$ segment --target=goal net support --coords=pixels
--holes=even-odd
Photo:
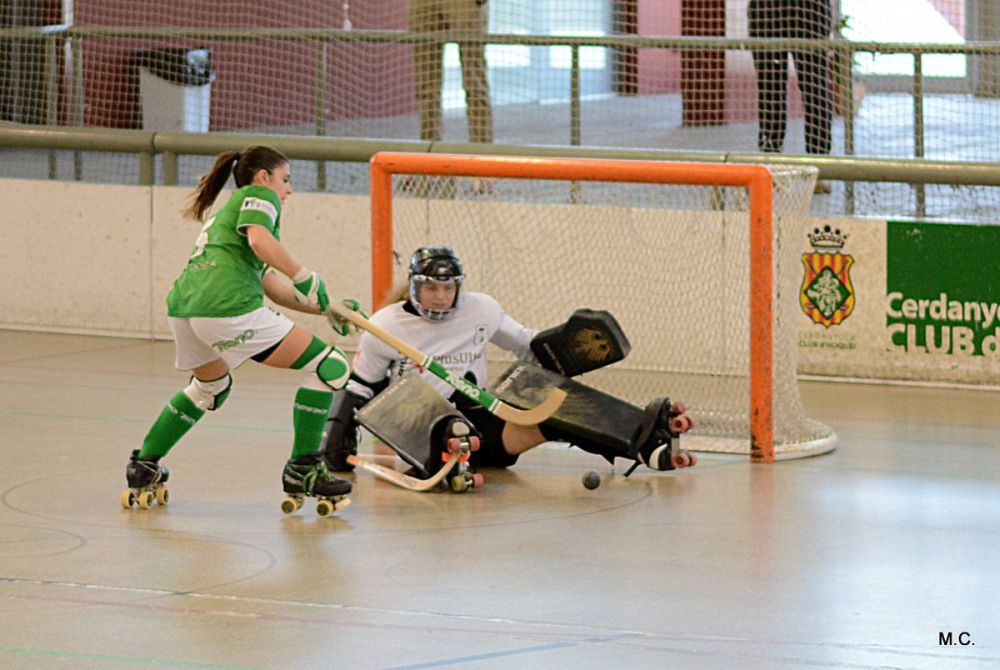
[[[684,401],[698,425],[685,437],[687,448],[701,451],[748,454],[754,463],[812,455],[833,450],[836,438],[831,428],[806,417],[796,379],[797,343],[796,322],[801,263],[799,259],[816,169],[655,161],[395,153],[382,151],[371,160],[372,294],[375,309],[399,298],[411,252],[420,245],[449,245],[464,259],[466,291],[481,291],[496,297],[511,316],[528,327],[542,329],[562,322],[577,308],[606,309],[616,316],[633,347],[627,359],[585,375],[584,382],[640,406],[661,395]],[[492,374],[511,357],[492,346],[488,353]]]

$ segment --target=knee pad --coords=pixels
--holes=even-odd
[[[189,384],[183,391],[199,409],[213,411],[221,407],[229,396],[232,386],[232,376],[228,372],[224,377],[210,381],[202,381],[193,376]]]
[[[306,379],[302,386],[316,390],[327,391],[332,390],[336,391],[342,389],[346,386],[350,373],[350,366],[346,356],[338,347],[327,347],[314,358],[307,363],[302,369],[307,372]]]

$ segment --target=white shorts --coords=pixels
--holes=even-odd
[[[279,343],[295,325],[290,319],[268,307],[262,307],[247,314],[235,317],[207,318],[203,317],[187,318],[167,317],[175,338],[176,350],[176,368],[180,370],[190,370],[217,359],[222,358],[233,370],[253,356]]]

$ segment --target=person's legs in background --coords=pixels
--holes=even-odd
[[[444,44],[440,42],[421,42],[414,44],[414,65],[415,83],[420,129],[420,139],[430,141],[440,141],[442,137],[441,94],[443,79],[443,52]],[[409,0],[409,29],[414,32],[428,32],[448,29],[439,0]]]
[[[802,94],[805,117],[805,142],[807,154],[829,154],[831,149],[831,129],[833,113],[833,106],[828,57],[825,51],[795,51],[793,54],[798,80]]]
[[[488,77],[488,71],[485,55],[485,45],[472,43],[460,43],[459,48],[467,111],[470,142],[493,143],[493,116]],[[449,13],[448,22],[455,30],[472,34],[485,34],[488,29],[488,5],[485,1],[481,4],[474,0],[445,0]]]
[[[778,153],[782,151],[786,130],[788,63],[788,51],[754,51],[753,58],[757,76],[758,96],[758,148],[761,152]]]

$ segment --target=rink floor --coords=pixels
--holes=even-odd
[[[543,447],[528,453],[510,471],[487,471],[485,489],[465,494],[407,492],[357,472],[352,504],[332,518],[318,518],[310,505],[291,516],[280,513],[280,472],[291,443],[290,404],[299,375],[252,364],[240,369],[227,407],[206,417],[169,456],[171,502],[151,510],[121,509],[125,462],[168,397],[187,382],[172,366],[173,344],[168,342],[0,331],[0,667],[23,668],[699,668],[991,668],[1000,661],[1000,392],[815,382],[801,383],[809,415],[833,426],[841,439],[831,455],[758,466],[739,458],[700,454],[698,467],[663,474],[641,468],[628,480],[602,460],[574,449]],[[602,486],[589,492],[580,483],[588,469],[602,474]],[[952,633],[953,647],[939,644],[942,633]]]

